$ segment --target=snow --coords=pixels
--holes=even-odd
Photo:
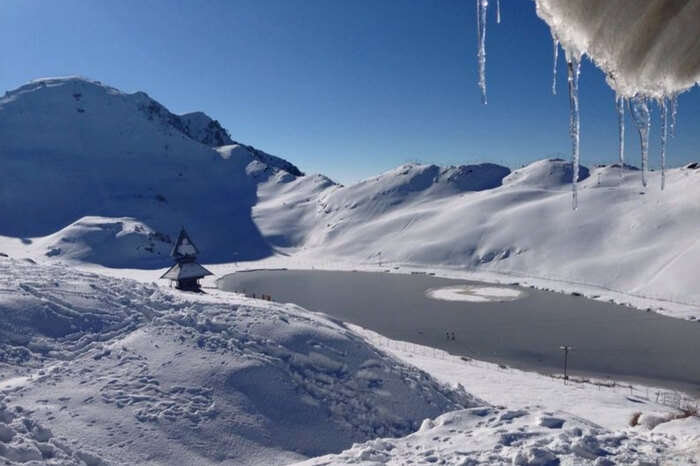
[[[572,170],[569,163],[559,160],[542,160],[515,171],[496,188],[445,195],[437,183],[417,193],[409,188],[426,168],[414,166],[404,175],[394,172],[348,187],[330,186],[318,195],[301,179],[286,188],[300,188],[278,200],[274,195],[274,186],[265,186],[253,211],[256,223],[264,235],[285,252],[306,259],[324,257],[387,267],[393,265],[499,274],[507,280],[536,279],[544,286],[602,296],[620,292],[622,302],[638,302],[639,298],[657,300],[651,308],[672,315],[699,318],[700,295],[691,278],[700,253],[695,238],[700,213],[690,193],[696,191],[698,171],[684,168],[668,169],[665,191],[652,190],[641,196],[638,186],[639,171],[628,166],[582,167],[577,215],[570,215],[568,193]],[[284,236],[284,224],[293,225],[294,236]],[[649,172],[650,181],[659,181],[659,172]]]
[[[661,176],[661,190],[665,188],[665,165],[668,124],[668,101],[671,101],[672,111],[671,135],[675,126],[677,95],[700,82],[700,44],[695,38],[697,25],[700,20],[700,5],[696,2],[679,2],[671,0],[625,0],[614,2],[594,2],[562,0],[535,0],[537,15],[549,25],[553,40],[554,56],[552,92],[556,95],[556,70],[559,44],[563,48],[567,58],[570,108],[569,132],[572,140],[572,209],[576,210],[578,203],[578,179],[580,127],[578,84],[581,58],[586,55],[605,73],[607,83],[615,92],[620,118],[620,164],[623,165],[623,108],[625,100],[629,100],[633,117],[640,133],[641,142],[642,186],[647,187],[648,135],[651,121],[648,100],[653,99],[659,102],[662,123]],[[486,83],[485,70],[486,54],[487,0],[477,0],[477,11],[479,86],[482,92],[482,103],[486,104]],[[500,23],[500,2],[498,2],[497,22]]]
[[[196,254],[197,252],[193,245],[185,238],[176,248],[176,253],[185,256],[191,256]]]
[[[463,391],[444,387],[423,372],[382,353],[337,322],[294,306],[258,301],[208,289],[208,295],[180,293],[153,284],[96,275],[61,266],[42,266],[0,258],[0,309],[2,313],[0,360],[0,422],[5,412],[22,413],[17,422],[27,426],[31,422],[53,432],[45,438],[56,449],[60,443],[109,463],[148,464],[198,463],[281,464],[350,447],[354,443],[381,436],[403,436],[416,430],[422,420],[457,408],[474,406],[478,401]],[[0,459],[14,459],[14,450],[0,447]]]
[[[613,2],[600,1],[593,3],[583,0],[535,0],[538,16],[546,22],[559,40],[565,50],[578,50],[585,54],[605,73],[608,83],[618,95],[630,98],[637,94],[652,98],[668,97],[688,89],[700,81],[700,62],[696,59],[700,54],[700,44],[696,39],[696,29],[700,13],[700,4],[692,1],[682,2],[671,0],[621,0]]]
[[[641,464],[645,461],[655,464],[691,464],[700,456],[698,447],[700,422],[695,418],[667,421],[674,409],[654,402],[654,389],[633,386],[633,394],[624,386],[595,385],[591,383],[571,383],[564,385],[562,381],[492,364],[452,356],[439,350],[387,339],[371,331],[351,325],[353,330],[362,335],[374,344],[397,357],[429,371],[442,381],[456,386],[463,385],[490,405],[447,413],[436,419],[424,421],[419,432],[400,439],[380,439],[356,445],[340,454],[316,458],[299,464],[310,465],[347,464],[403,464],[429,462],[448,464],[553,464],[587,464]],[[643,424],[630,428],[630,419],[637,413],[664,421],[651,430]],[[549,460],[538,463],[537,458]]]
[[[560,458],[562,463],[605,462],[596,448],[607,450],[610,461],[670,460],[682,464],[697,456],[697,421],[671,418],[678,412],[662,404],[644,387],[622,390],[589,383],[571,383],[450,356],[435,350],[394,342],[292,305],[255,300],[211,289],[214,276],[203,280],[206,294],[185,294],[151,282],[165,272],[174,236],[184,225],[200,245],[202,263],[219,275],[239,269],[280,267],[412,271],[491,282],[495,284],[437,293],[461,298],[512,299],[504,290],[512,283],[586,295],[689,319],[700,319],[700,294],[694,280],[700,249],[695,238],[700,214],[695,202],[700,172],[692,165],[667,170],[665,191],[638,192],[639,171],[629,166],[580,167],[578,212],[568,210],[572,164],[559,159],[541,160],[514,171],[492,164],[451,167],[409,164],[345,187],[321,175],[304,175],[291,163],[234,141],[205,114],[175,115],[142,93],[128,94],[83,78],[50,78],[25,85],[0,99],[0,149],[4,168],[0,178],[0,419],[0,458],[16,461],[31,459],[57,463],[187,463],[282,464],[336,452],[340,457],[312,461],[392,461],[485,459],[512,463]],[[628,426],[635,412],[641,412],[638,426]],[[660,181],[661,173],[651,171],[649,182]]]
[[[522,292],[518,289],[499,287],[467,286],[459,285],[461,286],[454,286],[428,290],[426,294],[429,298],[452,301],[485,302],[495,302],[515,300],[522,296]]]
[[[212,274],[209,271],[200,265],[194,262],[187,262],[185,263],[179,263],[175,265],[164,274],[160,278],[175,280],[180,280],[190,278],[198,278]]]
[[[206,295],[175,292],[154,284],[77,271],[74,267],[38,265],[0,257],[0,308],[3,312],[0,393],[0,435],[10,439],[0,451],[0,459],[34,459],[62,464],[144,463],[155,464],[189,463],[286,464],[322,454],[337,454],[311,459],[307,464],[371,463],[404,464],[410,460],[441,458],[449,464],[469,464],[468,459],[498,463],[537,458],[559,458],[563,464],[600,464],[668,459],[682,465],[697,457],[697,422],[671,419],[675,409],[657,403],[646,387],[618,388],[582,383],[562,384],[561,380],[456,357],[434,349],[393,341],[358,327],[345,325],[293,305],[256,300],[208,289]],[[631,417],[641,412],[639,426],[629,427]]]
[[[603,296],[681,317],[700,317],[700,294],[692,279],[700,251],[694,240],[700,213],[692,201],[700,172],[688,167],[667,169],[664,195],[653,189],[641,196],[637,183],[640,172],[629,166],[579,167],[577,215],[569,215],[567,193],[573,174],[571,163],[555,159],[540,160],[514,171],[492,164],[451,167],[409,164],[348,186],[341,186],[321,175],[298,176],[292,164],[238,143],[213,149],[188,137],[169,123],[171,117],[157,104],[142,93],[128,94],[77,77],[33,82],[7,94],[0,102],[0,142],[5,168],[0,175],[0,253],[41,262],[91,265],[124,269],[138,277],[141,269],[163,269],[171,264],[168,254],[178,231],[184,225],[203,253],[198,257],[205,266],[269,258],[279,254],[357,264],[391,264],[490,275],[500,280],[529,280],[539,286]],[[648,172],[649,180],[660,185],[660,173]]]
[[[56,260],[75,260],[97,262],[109,267],[163,267],[168,257],[160,252],[173,246],[171,242],[182,226],[186,226],[204,252],[203,260],[252,259],[264,257],[271,251],[250,217],[259,181],[278,171],[290,170],[292,178],[301,174],[292,164],[248,146],[241,146],[234,156],[225,157],[227,149],[209,147],[205,133],[190,134],[195,121],[193,115],[177,116],[143,93],[126,94],[96,82],[78,78],[56,78],[33,82],[7,93],[0,100],[0,149],[4,167],[0,175],[0,211],[3,217],[0,236],[43,242],[46,237],[64,230],[46,251]],[[119,221],[126,218],[142,226],[130,239],[119,237]],[[126,255],[108,252],[112,246],[105,237],[111,235],[114,242],[132,248],[140,244],[145,246]],[[265,167],[257,178],[249,176],[246,170],[250,164]],[[99,224],[85,219],[105,219]],[[239,245],[239,251],[232,251],[231,244]],[[227,229],[227,236],[216,232]],[[82,245],[78,249],[70,238]]]

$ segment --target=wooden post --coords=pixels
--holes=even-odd
[[[574,348],[572,347],[567,345],[563,345],[559,347],[561,348],[560,349],[564,351],[564,381],[565,385],[568,378],[567,372],[568,360],[568,352]]]

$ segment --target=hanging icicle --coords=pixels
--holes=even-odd
[[[580,60],[581,54],[576,52],[570,54],[568,50],[566,52],[567,57],[568,83],[570,103],[570,133],[572,144],[572,165],[573,169],[572,192],[572,206],[573,210],[577,210],[578,200],[578,194],[577,187],[579,176],[579,168],[580,156],[579,152],[580,144],[580,138],[579,134],[580,128],[580,119],[578,94],[580,69]]]
[[[648,145],[650,125],[651,127],[650,115],[647,98],[639,95],[636,95],[629,101],[630,111],[640,136],[642,175],[642,184],[645,189],[647,185]]]
[[[661,119],[661,190],[664,190],[665,186],[665,175],[666,155],[666,151],[668,139],[668,105],[669,107],[668,99],[662,98],[659,102],[660,107]]]
[[[618,95],[616,98],[616,104],[618,115],[618,130],[619,134],[618,145],[619,160],[620,166],[620,177],[622,177],[624,170],[625,128],[625,103],[626,99],[623,97]]]
[[[553,46],[553,71],[552,90],[552,94],[555,95],[557,94],[556,88],[557,74],[558,55],[559,47],[559,41],[556,36],[552,32]]]
[[[483,104],[487,104],[486,87],[486,49],[485,45],[486,37],[486,16],[488,5],[488,0],[476,0],[477,14],[478,44],[479,79],[479,86],[481,90]]]
[[[497,23],[500,24],[501,22],[501,5],[500,0],[497,0]]]
[[[673,94],[671,97],[671,112],[670,131],[671,137],[675,137],[675,129],[677,120],[678,102],[678,94]]]

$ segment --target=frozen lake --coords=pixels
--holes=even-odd
[[[562,373],[563,356],[560,345],[569,345],[575,348],[569,355],[569,373],[642,382],[698,394],[700,389],[700,324],[575,296],[511,286],[494,285],[422,275],[409,275],[393,273],[277,270],[240,272],[219,279],[219,287],[224,290],[269,295],[276,301],[293,303],[375,331],[391,338],[444,349],[451,353],[546,373]],[[447,339],[446,332],[455,333],[455,340]]]

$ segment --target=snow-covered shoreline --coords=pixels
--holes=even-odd
[[[227,419],[227,409],[235,409],[227,395],[231,382],[221,385],[216,374],[221,371],[233,374],[225,380],[237,380],[234,391],[260,390],[264,381],[249,370],[247,361],[286,361],[285,352],[302,352],[290,360],[292,373],[302,370],[305,390],[327,398],[326,384],[336,385],[333,341],[360,338],[385,361],[404,361],[390,370],[412,375],[412,366],[459,392],[465,388],[471,401],[502,421],[480,425],[477,411],[450,411],[434,421],[424,421],[420,432],[396,439],[370,440],[373,451],[380,445],[395,445],[389,451],[382,447],[388,464],[400,464],[413,454],[398,445],[422,437],[420,451],[431,451],[439,457],[466,456],[449,448],[455,441],[468,446],[470,439],[461,437],[467,431],[482,439],[468,459],[493,455],[495,465],[509,458],[525,458],[542,453],[591,464],[603,454],[619,461],[679,458],[676,465],[698,456],[696,449],[700,426],[695,418],[667,421],[650,430],[649,426],[675,416],[678,410],[656,401],[654,388],[636,387],[632,392],[589,384],[562,384],[561,380],[449,355],[441,351],[387,339],[375,333],[354,326],[332,323],[323,314],[311,312],[290,304],[271,303],[209,288],[200,296],[173,291],[148,279],[154,271],[139,274],[140,283],[124,278],[130,271],[112,269],[113,278],[60,265],[45,266],[2,258],[4,282],[0,296],[4,307],[20,317],[37,299],[71,320],[88,314],[117,326],[114,312],[123,313],[127,320],[105,334],[87,329],[78,346],[44,337],[29,346],[39,348],[48,343],[51,353],[63,355],[57,365],[48,357],[31,357],[33,370],[17,369],[0,377],[1,395],[7,409],[34,407],[33,420],[52,432],[54,449],[71,432],[77,445],[93,445],[80,453],[113,462],[120,444],[104,440],[101,445],[94,442],[112,426],[102,411],[116,408],[123,436],[133,440],[131,459],[152,454],[166,444],[158,429],[177,427],[178,436],[195,435],[208,443],[209,454],[184,445],[177,448],[180,456],[207,463],[223,438],[192,433],[185,420],[189,415],[205,433]],[[283,464],[294,460],[294,453],[263,442],[226,455],[257,451],[262,462],[248,464]],[[296,346],[282,328],[293,323],[303,332],[312,331],[312,348],[321,341],[323,349],[317,357]],[[383,372],[373,407],[385,395],[394,400],[403,400],[397,393],[401,388]],[[365,455],[350,445],[338,458],[311,460],[311,464],[336,464],[350,462]],[[502,430],[513,427],[528,435],[503,445]],[[22,435],[20,424],[13,424],[13,438],[36,442],[31,432]],[[366,362],[358,366],[359,381],[374,374],[371,364]],[[413,387],[439,387],[415,373]],[[430,445],[426,442],[439,430],[446,441]],[[345,395],[351,386],[333,388],[335,397]],[[121,414],[124,408],[134,413],[135,425]],[[640,426],[628,427],[631,418],[639,412]],[[458,434],[441,428],[449,424],[460,426]],[[13,411],[13,419],[23,420],[28,415]],[[311,406],[328,402],[303,398]],[[544,417],[566,429],[549,427]],[[144,435],[152,447],[134,439]],[[381,428],[368,438],[383,437]],[[291,411],[277,421],[293,419]],[[94,390],[103,400],[95,404]],[[123,371],[138,368],[131,377]],[[176,413],[187,415],[180,422]],[[97,314],[91,309],[101,303]],[[263,409],[267,401],[253,409]],[[106,376],[95,377],[96,370]]]
[[[619,291],[585,283],[513,273],[461,269],[442,266],[433,266],[425,264],[387,262],[379,263],[362,262],[340,257],[314,258],[302,255],[282,256],[278,255],[258,261],[221,264],[206,264],[216,275],[205,280],[208,286],[216,288],[216,281],[227,274],[253,270],[277,270],[281,269],[378,272],[408,274],[430,274],[444,278],[474,281],[495,285],[515,285],[566,294],[577,294],[587,299],[611,302],[628,307],[632,310],[646,312],[650,310],[664,316],[693,321],[700,321],[700,304],[678,302]],[[134,273],[133,278],[150,281],[158,271],[127,270],[127,274]],[[100,268],[85,263],[78,266],[121,277],[121,272],[117,270]]]

